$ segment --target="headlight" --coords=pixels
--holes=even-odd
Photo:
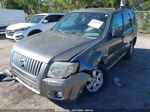
[[[29,29],[31,27],[26,27],[28,28],[22,28],[14,31],[24,31]]]
[[[61,62],[54,62],[51,66],[48,72],[47,76],[51,78],[63,78],[61,79],[69,77],[71,74],[76,73],[78,69],[79,63],[75,62],[77,63],[73,63]]]

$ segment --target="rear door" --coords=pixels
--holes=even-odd
[[[132,37],[137,37],[137,20],[135,14],[132,10],[130,10],[128,11],[132,21],[132,31],[133,29]]]
[[[128,12],[129,11],[125,11],[122,13],[123,17],[124,28],[123,33],[123,41],[127,49],[129,47],[132,36],[134,30],[132,29],[134,29],[132,25],[132,20]]]

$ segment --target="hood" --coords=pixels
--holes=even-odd
[[[15,51],[33,59],[34,59],[47,63],[51,60],[53,59],[53,61],[69,61],[72,57],[89,47],[92,43],[96,42],[97,39],[88,38],[83,36],[79,36],[71,34],[66,34],[56,31],[47,31],[49,32],[45,32],[29,37],[31,38],[20,40],[22,41],[17,42],[14,48]]]
[[[16,30],[24,28],[31,27],[37,24],[33,23],[16,23],[18,24],[13,24],[7,27],[6,30]]]

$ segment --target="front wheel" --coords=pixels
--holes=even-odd
[[[103,85],[104,81],[104,73],[100,70],[93,70],[93,71],[90,78],[89,79],[89,80],[86,85],[86,91],[89,93],[94,93],[101,89]]]

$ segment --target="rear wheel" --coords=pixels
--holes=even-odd
[[[134,50],[134,45],[133,41],[130,45],[130,46],[126,55],[125,56],[126,59],[128,59],[132,57]]]

